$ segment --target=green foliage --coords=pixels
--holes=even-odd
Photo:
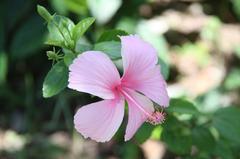
[[[120,41],[119,35],[120,36],[128,35],[128,33],[122,30],[109,30],[104,32],[103,33],[99,38],[97,42],[110,41]]]
[[[219,132],[221,136],[233,142],[240,143],[240,137],[239,139],[240,129],[240,109],[235,107],[228,107],[226,108],[222,108],[217,111],[214,115],[213,120],[213,125]]]
[[[240,46],[237,46],[235,49],[235,53],[238,58],[240,58]]]
[[[186,100],[182,99],[171,99],[170,104],[171,105],[167,108],[167,112],[172,113],[185,114],[198,115],[199,113],[199,112],[195,106],[190,102]]]
[[[240,81],[239,83],[240,75],[240,69],[236,69],[236,68],[232,70],[231,71],[227,77],[224,83],[224,87],[228,90],[232,90],[235,89],[240,88]]]
[[[46,8],[43,7],[39,5],[37,5],[37,10],[40,16],[44,18],[47,22],[50,22],[51,21],[53,17],[52,16],[46,9]]]
[[[192,134],[193,144],[194,145],[199,149],[197,150],[204,151],[210,153],[214,150],[216,144],[215,141],[214,137],[210,131],[209,128],[207,128],[202,126],[198,126],[196,127],[192,130]]]
[[[219,140],[216,145],[214,151],[213,150],[214,155],[221,157],[223,159],[234,159],[233,154],[233,153],[229,144],[229,143],[222,139],[223,140]]]
[[[161,69],[161,73],[163,76],[166,81],[169,75],[169,69],[170,69],[168,64],[163,60],[159,57],[158,60],[158,64],[159,64]]]
[[[76,55],[70,51],[65,51],[64,62],[66,66],[69,66],[76,57]]]
[[[169,150],[177,154],[181,155],[189,153],[191,148],[192,143],[191,132],[191,131],[188,126],[184,123],[180,121],[175,117],[174,116],[169,114],[166,120],[163,125],[163,132],[162,130],[161,140],[165,142],[166,143]],[[170,106],[171,108],[171,105]]]
[[[57,94],[61,91],[66,87],[68,82],[68,69],[62,60],[52,67],[50,71],[48,73],[44,80],[43,87],[42,92],[43,90],[43,97],[47,98],[50,97],[51,97]]]
[[[121,46],[120,42],[112,41],[108,41],[104,42],[96,43],[94,46],[94,50],[101,51],[107,54],[111,59],[115,60],[121,58]]]
[[[68,74],[68,67],[72,62],[77,55],[82,52],[91,49],[87,46],[79,43],[80,39],[87,30],[93,23],[95,19],[90,17],[82,20],[76,25],[68,18],[64,16],[58,15],[56,14],[52,15],[43,7],[38,5],[37,8],[39,14],[47,21],[49,34],[46,44],[61,47],[64,54],[55,53],[55,51],[47,51],[47,55],[49,60],[54,60],[52,62],[59,61],[57,64],[53,66],[51,70],[48,73],[44,81],[43,86],[43,97],[49,97],[53,96],[57,94],[65,88],[67,84]],[[55,82],[56,79],[59,79],[59,82]]]
[[[231,0],[233,4],[233,8],[235,12],[238,16],[239,20],[240,18],[240,1],[238,0]]]
[[[134,144],[129,142],[123,145],[122,153],[123,151],[122,155],[123,154],[122,158],[125,159],[138,159],[139,157],[139,150],[140,152],[139,148]]]
[[[65,5],[68,10],[77,14],[86,14],[87,10],[87,0],[63,0],[64,4],[65,4]],[[61,0],[59,0],[61,1],[63,1]]]
[[[194,57],[195,57],[195,58],[200,66],[204,66],[208,64],[210,59],[209,53],[209,49],[208,48],[205,44],[197,42],[198,43],[192,43],[188,42],[190,43],[185,43],[182,47],[175,49],[180,53],[186,55],[190,55]],[[193,53],[194,51],[194,55]]]
[[[46,40],[46,44],[62,47],[66,49],[74,50],[78,40],[81,38],[88,28],[92,25],[95,20],[94,18],[88,18],[84,19],[81,21],[76,25],[68,18],[63,16],[57,15],[55,14],[51,16],[49,12],[43,7],[42,6],[38,6],[38,11],[39,13],[48,23],[49,36],[47,42]]]
[[[137,132],[134,137],[134,141],[135,140],[140,144],[141,144],[147,140],[151,135],[152,132],[154,128],[154,126],[147,123],[144,123],[141,127]]]
[[[46,44],[51,45],[62,47],[70,49],[74,47],[74,42],[72,36],[73,38],[73,30],[75,26],[73,22],[69,19],[63,16],[57,15],[53,15],[53,17],[48,23],[49,36],[46,42]]]
[[[201,37],[207,40],[212,41],[216,41],[219,35],[219,31],[221,26],[221,22],[219,18],[215,16],[214,16],[210,18],[209,19],[206,24],[203,28],[201,32]]]
[[[93,24],[95,20],[96,19],[91,17],[89,18],[84,19],[81,21],[74,27],[73,32],[73,39],[75,42],[76,44],[77,42],[83,35],[92,24]]]
[[[188,129],[179,129],[175,130],[163,129],[162,136],[162,140],[166,143],[169,150],[173,152],[181,155],[190,153],[191,148],[192,144],[192,139],[190,135],[190,130]]]
[[[0,85],[1,85],[5,82],[7,74],[8,68],[8,59],[6,53],[2,52],[0,52]]]

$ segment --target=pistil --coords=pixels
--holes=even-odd
[[[129,93],[121,88],[117,87],[119,88],[117,88],[118,90],[121,94],[135,105],[148,117],[146,121],[152,124],[153,125],[155,125],[163,123],[165,119],[165,113],[161,111],[162,112],[160,112],[156,110],[151,114],[144,109],[130,94],[129,96]]]

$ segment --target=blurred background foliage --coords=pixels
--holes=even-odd
[[[240,153],[240,29],[240,0],[234,0],[107,0],[1,0],[0,5],[0,151],[0,159],[24,159],[28,158],[39,159],[85,158],[90,159],[98,158],[103,159],[172,159],[176,158],[189,159],[240,159]],[[37,13],[37,4],[44,6],[52,13],[69,17],[75,24],[87,17],[91,16],[96,18],[95,22],[84,35],[75,49],[79,52],[90,49],[103,50],[114,60],[120,70],[119,59],[120,46],[118,40],[110,38],[116,31],[104,32],[109,29],[118,29],[126,31],[117,33],[123,35],[127,33],[132,34],[136,33],[149,42],[158,50],[162,72],[168,83],[168,89],[171,99],[170,106],[166,111],[168,115],[164,124],[156,126],[144,124],[132,140],[128,142],[123,142],[126,118],[116,135],[110,142],[102,144],[96,143],[90,140],[86,140],[74,131],[72,120],[77,105],[81,106],[100,99],[91,96],[66,89],[59,94],[51,98],[44,98],[58,93],[65,88],[58,88],[43,95],[42,90],[43,81],[49,70],[57,66],[51,61],[46,60],[52,58],[51,51],[59,52],[59,56],[65,53],[64,64],[68,64],[72,57],[68,50],[43,44],[49,37],[46,23]],[[49,45],[57,41],[47,41]],[[68,72],[66,68],[60,71]],[[44,90],[49,90],[45,85]],[[57,63],[60,67],[63,63]],[[64,79],[60,82],[65,83]]]

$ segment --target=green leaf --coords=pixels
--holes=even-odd
[[[166,143],[169,150],[179,155],[186,154],[190,153],[192,142],[192,141],[189,130],[185,129],[176,131],[169,130],[167,129],[163,129],[162,136],[162,140]]]
[[[161,136],[163,128],[161,128],[163,127],[159,125],[155,127],[151,133],[151,137],[150,138],[152,139],[159,140]]]
[[[39,15],[44,18],[48,23],[53,17],[46,9],[47,8],[42,7],[44,6],[37,5],[37,10]]]
[[[236,46],[234,50],[236,50],[234,52],[237,57],[240,58],[240,46]]]
[[[65,63],[67,67],[71,64],[72,64],[73,60],[77,57],[76,56],[72,51],[64,49],[64,54],[65,52],[64,59],[64,63]]]
[[[141,144],[147,140],[151,135],[152,132],[154,128],[154,126],[147,123],[144,123],[137,132],[134,137],[135,140],[140,144]]]
[[[74,45],[73,39],[73,35],[72,33],[75,26],[73,22],[69,19],[66,17],[58,15],[53,15],[53,18],[48,23],[49,36],[46,42],[46,44],[62,47],[70,49],[73,49]]]
[[[124,30],[129,33],[134,34],[135,34],[136,28],[138,21],[139,20],[128,17],[124,17],[120,19],[117,24],[116,28],[119,29]]]
[[[128,35],[128,33],[122,30],[107,30],[109,31],[105,31],[100,37],[97,41],[97,42],[110,41],[120,41],[120,38],[118,36]]]
[[[236,69],[231,70],[231,71],[227,77],[226,75],[226,80],[224,82],[224,86],[227,90],[231,90],[235,89],[240,88],[240,81],[239,83],[240,75],[240,69],[234,68]]]
[[[195,127],[192,131],[193,144],[201,151],[210,152],[212,152],[215,147],[215,140],[212,134],[209,129],[201,126],[197,126],[199,127]]]
[[[93,49],[93,46],[89,44],[87,44],[77,43],[76,48],[75,46],[75,51],[78,55],[79,54],[83,52],[88,51]]]
[[[240,144],[240,109],[235,107],[225,107],[227,108],[222,108],[217,111],[214,115],[213,120],[213,126],[219,131],[220,135],[229,140],[236,143]]]
[[[79,39],[87,30],[93,23],[95,20],[95,18],[91,17],[81,20],[74,28],[73,31],[73,38],[75,42],[75,45]]]
[[[110,0],[112,1],[106,0],[87,0],[89,9],[90,9],[91,14],[95,17],[98,24],[104,24],[110,20],[117,11],[121,5],[122,4],[122,0]]]
[[[159,57],[158,60],[158,64],[159,64],[161,69],[161,73],[166,81],[167,77],[168,79],[169,73],[169,69],[170,69],[168,64]]]
[[[0,85],[4,83],[6,79],[8,68],[8,62],[7,55],[5,53],[1,52],[0,53]]]
[[[123,143],[125,144],[121,146],[122,150],[122,153],[120,153],[124,155],[120,158],[127,159],[137,159],[139,158],[140,150],[137,145],[130,142],[126,142],[128,143]]]
[[[13,40],[10,47],[10,50],[12,58],[15,59],[25,58],[29,56],[40,52],[37,51],[42,47],[45,37],[44,30],[44,26],[42,25],[42,21],[39,17],[35,16],[33,16],[23,24],[17,31],[17,32],[13,38]]]
[[[52,67],[50,71],[48,73],[44,80],[43,87],[43,97],[47,98],[50,97],[51,97],[57,94],[61,91],[67,86],[68,80],[68,69],[62,60]]]
[[[87,2],[86,1],[88,0],[61,0],[59,1],[64,1],[65,5],[66,5],[67,9],[75,13],[80,15],[84,15],[86,14],[88,10],[87,6]]]
[[[68,11],[65,1],[66,0],[53,0],[49,1],[49,2],[54,11],[56,11],[57,14],[63,15],[67,15]]]
[[[196,108],[193,103],[190,102],[186,100],[178,98],[174,98],[176,99],[171,99],[169,107],[167,108],[167,112],[173,113],[186,114],[196,115],[200,113]]]
[[[165,142],[166,143],[169,150],[179,155],[185,154],[189,153],[191,148],[192,142],[191,131],[186,123],[179,120],[174,116],[170,114],[168,114],[165,121],[162,125],[163,128],[161,134],[161,140]]]
[[[179,119],[174,116],[170,114],[168,114],[164,123],[162,125],[164,130],[165,129],[173,131],[177,131],[179,128],[184,127],[183,122],[178,120]]]
[[[112,41],[108,41],[106,42],[101,42],[94,45],[94,50],[99,51],[101,51],[105,53],[113,60],[115,60],[121,58],[121,46],[120,42]]]
[[[221,159],[234,159],[233,154],[233,153],[229,144],[229,143],[221,139],[221,140],[218,141],[213,152],[215,156],[216,155],[217,157],[221,157]]]
[[[239,19],[240,19],[240,1],[238,0],[231,0],[233,4],[233,8]]]

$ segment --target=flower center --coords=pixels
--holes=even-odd
[[[152,116],[147,119],[147,122],[151,123],[153,125],[162,124],[164,122],[165,118],[165,113],[163,112],[155,111],[152,115]]]
[[[155,125],[163,123],[165,119],[165,113],[161,111],[160,113],[158,110],[153,111],[155,112],[150,113],[143,108],[130,94],[129,96],[129,93],[123,89],[122,88],[121,86],[117,86],[116,88],[124,97],[130,101],[135,105],[147,116],[147,120],[145,120],[151,124]]]

